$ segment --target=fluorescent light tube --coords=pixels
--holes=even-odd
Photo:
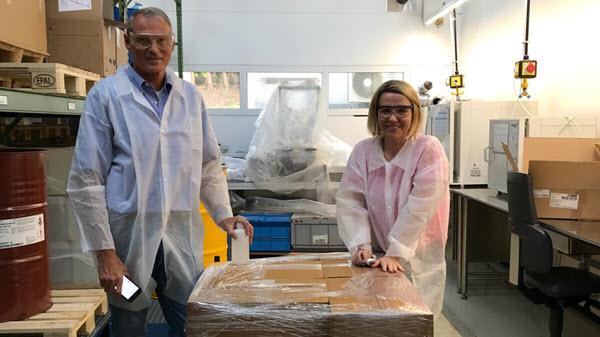
[[[466,2],[468,0],[449,0],[445,5],[441,7],[439,11],[434,15],[429,18],[425,23],[425,25],[429,25],[433,23],[438,19],[446,15],[451,11]]]

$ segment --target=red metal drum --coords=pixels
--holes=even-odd
[[[24,319],[47,310],[52,305],[49,278],[49,266],[47,242],[47,234],[45,154],[43,150],[0,149],[0,303],[0,322]]]

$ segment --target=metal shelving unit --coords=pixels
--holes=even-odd
[[[64,115],[81,115],[83,112],[84,98],[78,97],[71,97],[37,93],[21,90],[17,90],[4,88],[0,88],[0,115],[22,116],[23,115],[45,115],[49,116]]]

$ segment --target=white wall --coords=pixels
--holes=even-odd
[[[184,70],[189,71],[199,71],[282,72],[291,71],[314,72],[347,71],[385,71],[389,68],[401,67],[406,70],[405,78],[415,86],[426,80],[434,81],[434,92],[445,92],[444,81],[450,72],[451,53],[448,27],[425,27],[421,20],[421,0],[413,1],[414,12],[386,12],[387,0],[203,0],[205,1],[183,1]],[[231,153],[249,144],[258,112],[246,109],[246,101],[242,99],[242,108],[233,117],[229,111],[225,117],[222,112],[211,111],[217,134],[221,143],[230,145]],[[353,145],[359,139],[366,137],[366,119],[349,116],[328,116],[326,124],[331,132]],[[175,6],[172,0],[157,1],[143,1],[145,6],[157,6],[166,11],[175,23]],[[242,132],[232,132],[232,122],[236,128],[243,128]],[[172,60],[172,66],[176,69],[176,54]],[[427,2],[425,13],[429,12]]]
[[[530,58],[538,61],[538,77],[530,81],[530,93],[533,99],[539,99],[540,113],[544,116],[581,115],[597,115],[600,109],[596,100],[599,88],[598,83],[600,76],[600,49],[598,41],[600,34],[600,26],[596,23],[600,16],[600,0],[579,0],[575,1],[553,0],[537,0],[532,2],[530,23],[529,52]],[[514,62],[522,59],[525,21],[524,16],[524,0],[510,0],[496,1],[470,0],[461,10],[460,40],[461,67],[465,75],[467,93],[471,98],[494,99],[514,99],[520,83],[513,79]]]

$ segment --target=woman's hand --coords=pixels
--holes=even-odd
[[[384,256],[376,260],[374,264],[370,267],[374,268],[381,267],[381,269],[385,272],[395,273],[398,272],[403,272],[404,270],[400,264],[400,259],[397,257],[388,256]]]
[[[359,247],[357,251],[352,258],[352,262],[354,265],[361,266],[366,266],[366,263],[367,259],[374,257],[373,256],[372,250],[370,246],[368,247]]]

